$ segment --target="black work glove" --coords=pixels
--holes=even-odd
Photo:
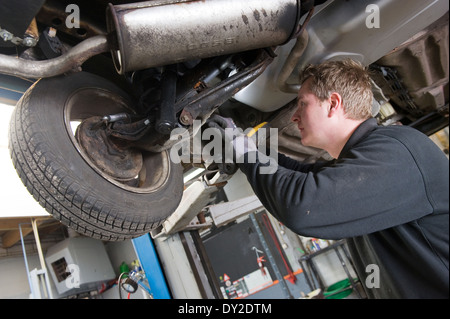
[[[226,137],[229,140],[233,140],[234,138],[231,133],[236,129],[237,129],[237,127],[233,120],[230,118],[223,117],[216,114],[213,114],[206,122],[208,127],[213,128],[219,129],[222,133],[222,136],[225,141]],[[230,130],[225,130],[228,129]]]
[[[238,129],[234,122],[231,118],[226,118],[215,114],[208,119],[207,122],[208,127],[213,128],[219,129],[221,131],[222,135],[225,145],[224,145],[226,150],[231,147],[233,151],[233,161],[235,162],[248,152],[251,151],[256,151],[257,149],[255,142],[250,138],[239,128]]]

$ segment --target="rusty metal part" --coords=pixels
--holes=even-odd
[[[0,27],[0,39],[1,39],[5,42],[9,42],[16,46],[21,45],[27,47],[34,47],[37,43],[39,39],[39,38],[36,21],[33,19],[28,27],[28,28],[25,33],[23,39],[20,37],[15,35],[9,31]]]
[[[304,30],[298,37],[296,43],[290,52],[278,76],[277,80],[277,84],[279,88],[282,92],[289,93],[297,93],[300,87],[300,84],[289,84],[288,81],[289,78],[294,71],[297,64],[304,52],[307,46],[309,39],[308,33]]]
[[[273,56],[265,50],[258,50],[254,52],[254,62],[245,68],[230,76],[212,87],[203,89],[197,95],[183,94],[183,98],[176,102],[174,108],[176,114],[180,113],[179,122],[183,125],[187,126],[190,136],[195,135],[200,126],[193,125],[195,119],[206,120],[212,112],[235,94],[241,89],[258,77],[273,60]],[[149,124],[150,131],[138,141],[133,142],[134,147],[153,152],[160,152],[169,149],[179,141],[175,139],[169,139],[167,135],[161,134]]]
[[[388,98],[404,110],[417,117],[445,108],[448,115],[449,94],[448,90],[449,76],[449,16],[445,15],[431,26],[420,32],[376,62],[379,67],[391,71],[379,72],[375,74],[375,81],[381,88]],[[396,81],[396,86],[391,82]]]
[[[264,50],[260,50],[259,56],[256,59],[252,64],[243,70],[231,76],[217,85],[203,91],[197,95],[179,103],[177,108],[182,111],[180,117],[180,122],[184,125],[191,125],[196,118],[213,112],[215,108],[221,105],[226,101],[259,76],[273,60],[273,57]]]
[[[39,39],[39,31],[37,25],[36,19],[34,18],[33,18],[25,33],[25,41],[29,38],[37,42]]]
[[[106,27],[104,27],[103,23],[97,19],[90,18],[90,12],[86,13],[86,9],[92,11],[92,7],[80,7],[79,23],[79,27],[70,27],[66,22],[67,17],[71,13],[67,11],[67,5],[61,1],[47,0],[42,7],[36,17],[39,23],[52,27],[63,33],[68,34],[78,39],[86,39],[98,35],[106,35]]]
[[[110,5],[107,11],[107,19],[108,33],[115,35],[117,44],[111,51],[116,68],[119,73],[159,66],[195,59],[222,55],[284,44],[296,30],[298,23],[298,0],[230,0],[226,1],[218,0],[201,1],[173,0],[165,1],[148,1],[131,4],[115,5]]]
[[[92,117],[83,121],[78,127],[76,131],[75,137],[82,148],[89,157],[101,171],[112,177],[114,179],[120,181],[130,181],[136,178],[141,170],[143,165],[143,158],[141,152],[133,149],[124,148],[120,146],[119,141],[115,142],[107,133],[102,117]]]
[[[74,47],[64,54],[56,58],[42,61],[32,61],[5,55],[0,55],[0,73],[27,78],[36,78],[34,79],[56,76],[70,71],[77,70],[85,61],[91,57],[101,53],[107,52],[109,48],[108,42],[106,36],[99,35],[85,40]]]
[[[306,27],[314,12],[314,8],[309,11],[309,12],[304,22],[299,29],[295,36],[297,38],[296,42],[294,46],[291,50],[278,76],[277,80],[277,84],[279,88],[282,92],[289,93],[297,93],[301,85],[295,84],[288,84],[288,80],[294,71],[308,44],[309,40],[309,36]]]
[[[106,131],[109,136],[113,136],[120,140],[133,141],[137,141],[141,138],[148,133],[149,129],[153,126],[151,121],[147,118],[143,118],[138,120],[132,121],[131,120],[127,121],[120,121],[116,122],[112,125],[107,127]],[[105,117],[102,118],[105,119]]]

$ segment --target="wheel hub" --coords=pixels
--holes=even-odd
[[[143,160],[142,153],[134,149],[124,147],[119,140],[111,136],[107,133],[106,126],[100,117],[91,117],[81,122],[76,131],[75,136],[80,146],[94,164],[102,171],[118,181],[128,181],[136,179],[143,166]]]

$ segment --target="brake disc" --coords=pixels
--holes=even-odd
[[[103,172],[116,180],[125,182],[135,179],[141,170],[143,165],[143,160],[142,153],[135,149],[125,147],[117,140],[113,137],[107,134],[107,128],[101,117],[91,117],[81,122],[76,131],[75,136],[79,144],[83,150],[88,156],[91,161]]]

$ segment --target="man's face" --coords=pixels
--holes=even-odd
[[[309,89],[309,84],[310,80],[306,80],[299,91],[297,101],[297,109],[290,120],[296,123],[301,135],[301,143],[305,146],[310,146],[320,148],[324,148],[326,141],[325,131],[326,127],[326,121],[328,117],[327,106],[328,101],[320,101]]]

